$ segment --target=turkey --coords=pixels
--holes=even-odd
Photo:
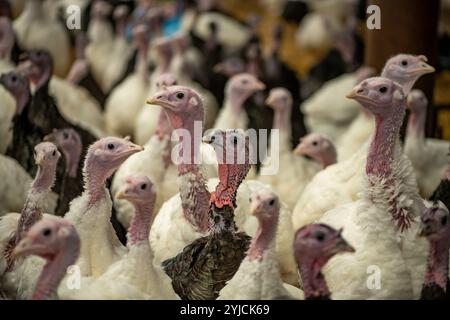
[[[70,45],[68,35],[64,29],[64,26],[59,22],[55,16],[45,10],[45,6],[42,0],[31,0],[26,3],[24,11],[21,14],[14,22],[14,29],[17,36],[18,43],[20,47],[26,50],[45,50],[49,52],[55,61],[54,71],[57,76],[64,77],[70,68]],[[53,39],[50,41],[47,39]]]
[[[417,89],[411,91],[407,99],[407,105],[410,112],[407,128],[407,133],[404,146],[404,151],[410,160],[415,171],[420,193],[426,198],[430,197],[438,185],[448,164],[448,158],[449,142],[444,140],[425,138],[425,126],[428,100],[422,91]]]
[[[300,158],[292,153],[291,135],[291,119],[290,114],[292,101],[291,94],[286,89],[280,88],[271,89],[269,96],[266,101],[267,105],[275,110],[273,129],[278,130],[278,139],[271,138],[271,144],[275,145],[269,149],[268,156],[263,163],[258,180],[271,186],[290,209],[293,209],[303,189],[316,173],[321,170],[320,162],[323,160],[324,167],[335,162],[335,151],[333,145],[324,137],[319,137],[319,134],[306,139],[312,143],[316,137],[317,150],[313,150],[313,146],[307,147],[307,141],[299,152],[305,157]],[[275,173],[270,171],[273,165],[276,165],[272,159],[278,159],[278,171]],[[315,157],[314,161],[309,161],[306,157]]]
[[[443,202],[446,207],[449,208],[450,206],[450,164],[448,164],[444,174],[440,183],[430,198],[431,201],[439,201]]]
[[[60,217],[46,216],[32,227],[18,244],[12,253],[16,259],[22,257],[34,258],[39,257],[39,261],[46,260],[45,264],[33,289],[31,299],[36,300],[42,300],[55,299],[57,296],[57,289],[66,274],[69,267],[75,263],[80,251],[80,239],[74,226],[66,220]]]
[[[24,298],[28,297],[32,289],[36,279],[36,275],[32,270],[40,267],[40,261],[36,259],[16,260],[11,254],[14,249],[25,234],[34,224],[42,218],[43,214],[44,204],[54,182],[55,178],[56,168],[60,155],[55,145],[48,142],[39,143],[35,148],[35,160],[38,170],[36,175],[27,194],[26,200],[20,214],[16,213],[10,213],[2,217],[0,221],[1,247],[0,265],[1,271],[2,281],[4,288],[11,296],[19,298]]]
[[[354,252],[354,250],[341,235],[343,229],[336,230],[325,224],[311,224],[301,228],[295,233],[294,248],[295,255],[304,291],[304,296],[305,300],[331,300],[331,293],[328,288],[322,269],[327,262],[336,254],[350,252]]]
[[[327,224],[334,228],[344,228],[343,233],[344,238],[354,245],[356,252],[351,255],[334,256],[323,270],[334,299],[412,299],[415,295],[414,278],[424,261],[421,244],[416,241],[414,232],[417,228],[418,218],[424,207],[423,200],[419,197],[411,165],[406,157],[402,154],[399,136],[400,129],[405,113],[406,99],[400,85],[386,78],[370,78],[355,87],[348,97],[356,100],[375,116],[375,132],[372,137],[368,151],[362,190],[355,201],[340,205],[324,213],[319,222]],[[383,275],[383,284],[379,290],[371,290],[366,281],[368,269],[373,264]]]
[[[256,217],[259,223],[258,229],[255,236],[252,241],[244,259],[233,277],[220,292],[217,300],[262,300],[285,299],[292,299],[294,294],[296,298],[303,299],[303,293],[299,289],[282,282],[276,254],[275,243],[280,207],[279,199],[273,192],[269,190],[263,190],[252,195],[251,210],[250,214]]]
[[[105,188],[105,182],[124,161],[131,155],[143,150],[141,146],[132,143],[127,139],[123,139],[112,137],[106,137],[97,141],[89,147],[84,163],[83,171],[84,183],[84,192],[70,203],[70,210],[66,213],[65,218],[74,224],[80,236],[82,242],[80,256],[77,262],[82,276],[88,276],[97,277],[107,270],[109,265],[121,258],[125,252],[125,248],[119,241],[110,221],[111,217],[112,203],[109,190]]]
[[[44,141],[49,141],[55,144],[63,155],[65,163],[63,176],[60,180],[61,188],[57,207],[55,211],[55,215],[63,216],[68,211],[70,202],[75,198],[79,196],[83,190],[83,185],[78,182],[83,180],[82,172],[80,162],[81,162],[82,144],[80,135],[73,128],[68,128],[64,129],[54,129],[52,133],[44,137]]]
[[[150,83],[147,64],[148,36],[146,26],[139,25],[133,28],[133,34],[134,44],[138,50],[138,57],[134,72],[131,74],[117,86],[113,90],[107,99],[105,109],[105,118],[107,131],[113,135],[122,136],[133,136],[134,127],[134,123],[148,94]]]
[[[265,85],[252,75],[247,73],[243,73],[234,76],[228,80],[225,90],[225,100],[224,105],[220,111],[213,128],[222,129],[248,129],[248,118],[246,112],[243,108],[244,102],[255,92],[265,89]]]
[[[303,221],[304,225],[311,223],[317,220],[327,211],[335,207],[336,205],[354,201],[358,198],[357,194],[361,191],[364,185],[365,176],[363,171],[366,163],[367,153],[369,146],[368,140],[348,159],[337,163],[318,173],[312,180],[305,189],[297,204],[293,214],[295,216],[302,217],[298,221]],[[423,61],[423,56],[406,55],[402,54],[395,56],[387,61],[382,73],[390,79],[395,78],[402,87],[403,91],[408,88],[423,75],[429,73],[434,69]],[[293,225],[296,230],[303,225]]]
[[[199,159],[199,147],[201,139],[201,131],[197,129],[203,118],[203,108],[201,99],[196,92],[188,88],[174,85],[159,93],[148,102],[152,104],[158,104],[163,107],[174,129],[183,129],[175,131],[179,136],[179,142],[175,156],[181,151],[185,154],[185,158],[175,160],[178,164],[179,185],[180,193],[176,195],[164,203],[154,221],[150,235],[150,241],[155,254],[155,263],[159,263],[178,254],[185,246],[191,243],[196,239],[206,234],[210,193],[217,184],[217,179],[206,180],[203,172],[204,167],[199,164],[213,163],[217,164],[217,158],[212,162],[205,162],[206,159],[202,156],[202,163]],[[287,282],[291,284],[298,284],[295,263],[292,251],[293,232],[291,218],[291,213],[283,203],[280,215],[280,230],[285,230],[277,235],[277,253],[283,278]],[[248,215],[250,194],[262,188],[268,188],[265,184],[252,180],[245,180],[237,192],[237,207],[234,211],[235,219],[238,228],[253,236],[257,228],[257,222],[255,218]],[[189,133],[189,139],[184,139],[184,135]]]
[[[430,244],[430,251],[427,263],[427,267],[421,292],[421,300],[450,300],[449,260],[450,238],[450,232],[449,211],[442,202],[436,202],[424,210],[421,216],[420,236],[426,237]]]
[[[153,254],[148,241],[148,236],[155,204],[156,194],[151,181],[146,176],[133,176],[127,178],[125,183],[115,196],[131,202],[136,211],[127,234],[128,240],[127,244],[128,252],[118,261],[109,266],[103,274],[90,283],[78,290],[66,290],[62,285],[58,291],[61,298],[84,299],[178,299],[172,288],[170,279],[159,266],[153,266]]]
[[[250,168],[249,138],[234,130],[233,130],[205,138],[214,146],[219,159],[219,182],[210,198],[210,204],[207,215],[208,234],[197,239],[183,249],[181,253],[170,259],[163,261],[162,265],[165,272],[171,277],[174,290],[184,300],[213,300],[218,297],[219,292],[234,275],[245,256],[251,238],[243,232],[238,232],[234,219],[234,209],[236,205],[236,199],[237,189],[244,179]]]
[[[157,213],[166,199],[164,196],[164,188],[166,177],[167,168],[171,165],[170,155],[171,147],[171,137],[172,129],[166,117],[165,113],[160,113],[157,126],[156,131],[146,143],[143,151],[129,157],[119,168],[114,176],[111,187],[112,192],[115,194],[124,183],[126,178],[131,175],[144,175],[150,178],[158,195],[155,205],[155,213]],[[114,203],[119,220],[124,227],[128,228],[132,217],[134,213],[134,208],[128,201],[117,199]],[[176,79],[170,74],[162,74],[157,80],[157,86],[159,90],[176,84]],[[172,184],[174,179],[169,179]],[[171,196],[178,191],[175,191]]]

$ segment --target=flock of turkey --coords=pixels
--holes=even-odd
[[[319,88],[306,95],[294,72],[278,58],[283,28],[274,29],[270,52],[263,52],[256,30],[259,19],[249,19],[246,25],[231,18],[212,1],[185,1],[182,9],[176,4],[156,5],[152,1],[24,0],[0,2],[0,291],[3,299],[307,299],[449,299],[450,189],[449,141],[425,138],[427,99],[423,92],[412,87],[419,78],[435,71],[425,56],[400,53],[387,61],[379,77],[373,69],[349,61],[349,72],[330,79],[315,79]],[[279,161],[277,174],[261,174],[272,162],[260,157],[255,165],[250,155],[260,149],[251,141],[248,129],[270,128],[278,130],[279,139],[268,145],[268,156]],[[68,31],[60,19],[70,4],[79,5],[83,13],[83,29]],[[177,34],[167,37],[167,22],[175,16],[182,20]],[[400,140],[400,131],[408,109],[409,113],[405,139]],[[368,285],[372,270],[378,273],[378,283]],[[198,123],[206,131],[203,136],[196,133]],[[78,277],[79,286],[73,287],[73,277]]]

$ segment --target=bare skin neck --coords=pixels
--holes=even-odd
[[[136,246],[148,244],[148,238],[150,230],[150,226],[152,218],[152,214],[154,209],[155,201],[151,199],[151,201],[142,202],[138,202],[133,204],[135,208],[135,214],[133,217],[130,227],[128,231],[128,237],[131,246]]]
[[[259,225],[258,230],[253,238],[249,248],[247,252],[247,257],[251,260],[257,260],[255,259],[261,260],[265,251],[265,250],[269,249],[273,242],[275,238],[277,229],[278,220],[278,216],[273,219],[259,219]]]
[[[240,114],[242,110],[242,106],[247,98],[242,95],[242,94],[235,92],[232,88],[228,96],[226,105],[233,111],[233,114],[238,115]]]
[[[96,204],[104,195],[105,183],[108,177],[112,174],[112,170],[105,173],[104,170],[97,168],[93,163],[94,159],[88,157],[83,171],[84,179],[85,190],[89,198],[89,205],[92,206]]]
[[[64,149],[62,149],[63,154],[64,154],[66,165],[66,175],[71,178],[76,178],[77,176],[78,166],[81,154],[81,146],[79,146],[79,147],[68,150]]]
[[[277,129],[285,131],[290,131],[291,125],[291,111],[292,107],[291,105],[283,108],[278,108],[275,110],[273,126],[273,129]]]
[[[412,111],[409,116],[407,129],[408,135],[413,136],[417,138],[424,138],[425,136],[425,131],[426,113],[422,111]]]
[[[329,298],[331,294],[329,290],[324,277],[321,271],[322,268],[329,259],[329,257],[310,258],[309,256],[304,256],[299,264],[299,270],[303,283],[303,287],[305,299],[324,298]]]
[[[40,300],[51,299],[55,297],[58,287],[65,275],[67,268],[75,263],[78,257],[80,249],[80,245],[79,241],[74,241],[69,245],[65,245],[65,248],[49,260],[46,263],[37,282],[35,290],[32,297],[33,300]]]

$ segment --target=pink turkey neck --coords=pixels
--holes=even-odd
[[[247,95],[243,94],[236,93],[235,90],[231,89],[229,95],[229,104],[231,109],[236,116],[237,116],[241,113],[242,109],[242,107],[247,98],[248,98]]]
[[[449,269],[449,257],[450,237],[446,237],[437,241],[430,241],[430,254],[428,258],[427,267],[425,275],[424,286],[428,285],[432,285],[434,283],[445,290],[447,285]]]
[[[96,160],[93,157],[88,150],[88,153],[83,170],[85,190],[89,198],[89,207],[95,204],[103,197],[104,193],[105,183],[107,179],[111,176],[115,169],[116,168],[107,169],[101,168],[96,164]]]
[[[16,97],[16,115],[20,115],[24,109],[26,105],[30,102],[31,98],[31,94],[29,86],[27,86],[26,90],[20,94]]]
[[[71,237],[64,246],[55,256],[47,257],[49,259],[45,265],[37,282],[35,290],[32,297],[33,300],[39,300],[52,299],[56,294],[58,287],[65,275],[67,268],[75,263],[79,255],[80,249],[80,242],[78,237]]]
[[[208,229],[208,218],[210,194],[207,188],[205,179],[201,169],[195,160],[199,157],[201,138],[201,131],[199,137],[196,137],[194,128],[196,122],[203,124],[203,110],[201,109],[188,116],[180,116],[169,112],[170,120],[174,128],[183,128],[190,132],[191,139],[186,139],[181,135],[179,135],[179,142],[181,146],[180,151],[181,160],[178,165],[178,173],[179,177],[192,175],[193,181],[191,180],[188,186],[180,184],[179,188],[183,211],[184,216],[194,228],[201,232],[206,232]],[[190,152],[190,156],[188,160],[183,157],[184,152]]]
[[[300,262],[298,263],[299,267],[299,271],[303,282],[303,286],[304,294],[306,299],[310,298],[321,297],[330,297],[330,292],[327,285],[326,281],[321,271],[322,268],[331,257],[330,256],[322,257],[308,257],[308,255],[303,255]]]
[[[337,161],[337,156],[336,152],[330,151],[331,152],[326,152],[317,159],[317,161],[321,164],[324,169],[331,165],[336,163]]]
[[[424,138],[425,136],[425,128],[426,116],[426,112],[422,111],[412,111],[409,116],[408,125],[407,127],[408,135],[414,136],[418,138]]]
[[[259,225],[256,233],[252,240],[249,248],[247,252],[247,255],[251,261],[256,259],[261,260],[263,256],[265,250],[269,248],[275,238],[276,233],[278,224],[278,216],[274,216],[273,218],[263,220],[259,219]]]
[[[392,192],[394,188],[395,183],[392,170],[392,165],[394,162],[395,148],[399,138],[399,133],[405,113],[405,101],[403,99],[398,105],[392,105],[392,114],[386,117],[375,115],[375,133],[368,152],[366,167],[366,172],[370,183],[373,184],[373,178],[378,179],[383,179],[385,188],[391,189],[391,191],[385,190],[387,192]],[[398,227],[402,231],[410,227],[410,217],[409,213],[401,208],[397,208],[396,204],[397,198],[393,193],[389,202],[390,212]]]
[[[24,208],[22,210],[19,220],[16,233],[16,244],[20,241],[25,233],[38,221],[42,218],[43,212],[42,202],[48,194],[55,180],[56,168],[56,164],[51,166],[38,167],[36,177],[32,184],[26,200]]]
[[[135,213],[132,220],[130,227],[128,231],[128,237],[130,240],[130,245],[140,245],[148,243],[148,238],[150,230],[150,226],[154,209],[156,199],[152,198],[147,201],[143,202],[137,202],[132,204],[135,208]]]

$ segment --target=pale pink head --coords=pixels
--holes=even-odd
[[[141,175],[139,176],[131,176],[127,178],[123,186],[116,195],[116,199],[124,199],[134,204],[137,204],[147,202],[151,202],[155,201],[156,197],[156,192],[153,184],[150,179],[146,176]]]
[[[177,129],[183,128],[187,125],[193,125],[193,121],[203,121],[204,114],[203,103],[199,94],[192,89],[182,86],[171,86],[160,91],[154,95],[151,99],[147,100],[147,104],[161,106],[168,116],[169,120],[174,128]]]
[[[280,201],[277,195],[269,188],[263,188],[263,189],[251,194],[249,199],[251,204],[250,214],[256,217],[259,221],[266,222],[271,222],[277,224],[280,208]]]
[[[80,241],[78,234],[75,228],[68,220],[54,216],[46,216],[34,225],[30,229],[22,240],[16,246],[12,254],[15,258],[20,256],[37,255],[47,260],[51,260],[63,251],[66,250],[68,245],[79,247]]]
[[[115,170],[129,157],[134,154],[143,150],[143,147],[140,146],[133,143],[127,138],[110,137],[106,137],[97,141],[90,146],[87,153],[84,169],[85,176],[94,181],[91,182],[102,184],[106,179],[110,177]]]
[[[135,26],[134,26],[132,31],[133,37],[133,42],[136,48],[147,49],[147,45],[149,40],[149,36],[148,27],[144,24],[139,24]]]
[[[449,211],[444,204],[440,201],[433,203],[424,210],[421,215],[421,222],[419,235],[427,237],[430,241],[450,240],[450,222]],[[448,244],[450,247],[450,242]]]
[[[58,150],[56,146],[52,143],[48,142],[42,142],[35,146],[34,151],[34,155],[35,163],[40,167],[44,167],[55,168],[59,159],[61,155]]]
[[[49,52],[43,50],[37,49],[39,50],[32,50],[26,53],[21,57],[24,60],[18,65],[18,70],[26,76],[27,76],[31,83],[33,83],[38,89],[47,84],[48,84],[53,72],[53,60]]]
[[[234,76],[228,80],[226,87],[226,93],[232,97],[239,100],[243,102],[248,98],[254,93],[265,89],[265,85],[254,76],[248,73],[242,73]]]
[[[357,101],[366,109],[371,113],[382,118],[386,118],[399,113],[398,107],[404,111],[405,96],[401,86],[397,83],[389,79],[380,77],[373,77],[363,81],[354,88],[346,97]]]
[[[8,73],[2,74],[0,77],[0,84],[2,85],[12,94],[16,101],[16,114],[21,114],[24,108],[30,99],[30,92],[29,83],[26,77],[23,76],[19,73],[13,71]]]
[[[268,98],[266,99],[266,103],[267,105],[275,110],[287,110],[291,109],[292,105],[292,96],[290,92],[286,89],[282,88],[275,88],[270,91]]]
[[[300,142],[294,151],[295,155],[301,156],[312,159],[322,164],[324,168],[332,164],[336,163],[337,159],[337,153],[334,145],[328,137],[323,134],[317,133],[311,133],[301,138]]]
[[[62,151],[66,159],[66,171],[68,175],[72,177],[76,177],[77,173],[78,166],[83,147],[80,135],[72,128],[66,128],[64,129],[53,129],[52,133],[44,137],[44,141],[49,141],[55,143],[58,148]]]
[[[329,226],[321,223],[317,223],[315,224],[311,224],[301,228],[295,233],[294,242],[294,252],[296,259],[299,264],[304,260],[321,260],[322,266],[335,254],[347,252],[354,252],[353,247],[349,245],[341,235],[343,229],[336,230]]]
[[[410,92],[416,81],[422,76],[429,73],[433,73],[435,69],[427,63],[427,58],[423,55],[398,54],[387,61],[383,69],[381,76],[395,81],[401,85],[406,95]]]
[[[0,57],[4,59],[9,59],[12,50],[15,42],[14,32],[12,26],[10,19],[7,17],[0,17]]]
[[[407,108],[412,112],[416,114],[422,114],[426,112],[427,107],[428,103],[428,99],[422,91],[418,89],[413,89],[409,94],[407,98]]]

